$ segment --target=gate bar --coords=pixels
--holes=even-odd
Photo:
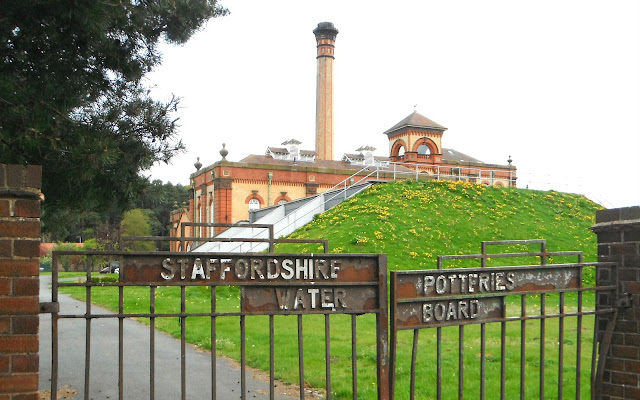
[[[304,367],[303,344],[303,333],[302,318],[302,314],[298,314],[297,322],[298,324],[298,340],[299,362],[299,388],[300,386],[299,395],[301,400],[304,400]]]
[[[155,317],[151,315],[150,320],[150,400],[154,400],[155,396]],[[150,314],[154,315],[155,311],[155,294],[156,286],[151,285],[150,288]]]
[[[412,352],[411,365],[410,388],[410,400],[415,400],[415,383],[416,369],[417,349],[419,333],[419,329],[414,329],[413,334],[413,343]]]
[[[486,323],[480,324],[481,338],[481,347],[480,370],[480,398],[483,399],[485,398],[486,386],[486,342]]]
[[[352,395],[354,400],[357,400],[358,389],[357,386],[357,349],[356,326],[356,315],[351,313],[352,352]],[[378,383],[381,384],[381,382]]]
[[[119,400],[124,400],[124,374],[123,370],[124,358],[124,315],[123,317],[124,309],[124,287],[119,285],[119,304],[118,309],[119,315],[118,319],[119,339],[119,380],[118,384],[119,388]],[[120,266],[122,266],[122,256]],[[120,275],[120,280],[122,279],[122,275]]]
[[[270,388],[270,400],[274,400],[275,398],[275,338],[274,340],[275,334],[274,322],[275,316],[273,315],[269,315],[269,344],[270,348],[269,352],[270,366],[270,376],[269,380]]]
[[[500,399],[503,400],[505,399],[506,391],[506,321],[503,320],[501,323],[501,374],[500,395]],[[503,297],[502,302],[503,300],[503,306],[506,311],[506,297]]]
[[[463,400],[464,384],[464,325],[459,325],[459,339],[458,337],[459,344],[459,349],[458,358],[459,356],[458,365],[458,399]]]
[[[181,333],[181,344],[180,342],[181,350],[181,396],[182,400],[186,400],[186,316],[180,317]],[[181,313],[186,315],[186,287],[181,285]]]
[[[331,382],[331,371],[330,364],[331,366],[330,335],[330,314],[325,314],[325,366],[326,388],[326,399],[331,400],[332,395]]]
[[[217,396],[217,381],[216,377],[217,367],[216,363],[217,342],[217,333],[216,318],[215,314],[216,310],[216,289],[215,285],[210,287],[211,303],[211,311],[212,313],[210,322],[211,330],[211,380],[212,400],[216,400]]]
[[[89,400],[90,386],[90,365],[91,355],[90,357],[91,349],[91,319],[85,321],[85,365],[84,388],[84,399]],[[86,301],[85,304],[86,315],[91,315],[91,287],[87,286],[85,290]],[[86,277],[87,281],[91,282],[91,268],[89,267],[86,272]]]
[[[59,340],[58,333],[59,309],[52,313],[51,319],[52,349],[52,371],[50,400],[57,400],[58,372],[58,360]],[[52,303],[58,303],[58,281],[59,277],[58,268],[58,254],[53,251],[52,258]]]
[[[545,384],[545,367],[544,363],[545,357],[545,345],[546,309],[546,293],[541,293],[541,297],[540,314],[544,317],[540,319],[540,366],[539,389],[539,399],[544,400]]]
[[[521,351],[520,360],[520,399],[525,400],[525,385],[526,363],[526,302],[526,294],[521,294],[521,336],[520,347]]]

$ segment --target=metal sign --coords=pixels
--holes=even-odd
[[[581,275],[581,266],[569,264],[554,266],[527,266],[495,268],[459,268],[447,270],[397,271],[392,272],[392,287],[394,291],[396,322],[397,329],[412,329],[424,327],[452,325],[497,321],[505,318],[505,308],[504,299],[506,295],[542,292],[550,293],[559,290],[579,288]]]
[[[129,254],[124,260],[125,266],[121,269],[122,281],[128,284],[185,285],[231,285],[243,287],[241,304],[243,312],[255,314],[328,313],[342,312],[355,313],[375,312],[380,308],[381,296],[378,285],[386,277],[385,268],[379,264],[379,255],[305,254],[257,254],[177,253],[173,255],[139,255]]]

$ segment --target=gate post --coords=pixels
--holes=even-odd
[[[619,310],[617,321],[614,327],[610,350],[606,360],[602,382],[598,382],[601,386],[604,399],[616,400],[636,398],[640,400],[640,207],[630,207],[626,208],[602,210],[596,212],[596,224],[591,228],[598,236],[598,257],[601,262],[609,261],[619,263],[617,276],[608,276],[608,271],[604,269],[596,273],[598,284],[610,282],[618,287],[621,296],[626,295],[628,300],[625,304],[615,304],[626,298],[615,299],[599,296],[596,301],[598,306],[625,306]]]
[[[41,166],[0,165],[0,399],[38,399],[39,339],[39,271]]]

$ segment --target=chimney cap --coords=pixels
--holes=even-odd
[[[317,39],[324,38],[329,38],[335,40],[336,35],[340,32],[335,28],[334,23],[328,22],[320,22],[317,27],[313,32]]]

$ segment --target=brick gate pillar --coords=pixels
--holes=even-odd
[[[620,288],[621,295],[626,294],[630,295],[630,307],[620,309],[613,333],[610,351],[605,364],[602,386],[603,398],[612,400],[625,399],[640,399],[640,207],[630,207],[617,209],[601,210],[596,213],[596,225],[591,228],[598,236],[598,257],[600,262],[611,261],[619,263],[618,275],[609,278]],[[598,274],[598,279],[605,281],[610,277]],[[616,301],[611,298],[610,302]]]
[[[39,336],[39,265],[40,219],[41,204],[40,200],[41,176],[41,166],[0,165],[0,400],[38,400]]]

